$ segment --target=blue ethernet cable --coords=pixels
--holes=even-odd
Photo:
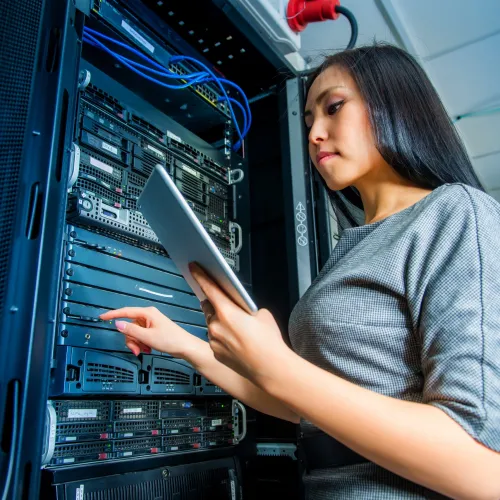
[[[239,149],[241,142],[248,132],[251,124],[251,113],[248,101],[243,91],[235,83],[225,79],[217,77],[212,71],[199,61],[193,58],[186,56],[173,56],[170,61],[174,63],[186,60],[193,62],[203,68],[206,72],[200,72],[182,75],[178,75],[169,71],[168,69],[144,55],[139,51],[113,38],[85,26],[84,31],[84,41],[93,45],[105,51],[140,76],[145,78],[166,88],[179,89],[183,89],[198,83],[207,83],[211,81],[215,82],[225,95],[218,100],[226,100],[240,140],[235,144],[234,149]],[[128,50],[160,70],[158,71],[154,69],[127,58],[115,52],[94,37],[99,37]],[[138,68],[143,69],[157,75],[168,78],[188,80],[185,84],[175,85],[169,85],[142,72]],[[223,82],[237,89],[244,99],[246,110],[243,107],[240,102],[228,96],[222,84]],[[233,110],[232,104],[236,104],[242,112],[244,121],[243,134],[241,131]]]
[[[169,70],[163,66],[134,48],[122,42],[90,28],[84,26],[84,34],[89,34],[95,37],[101,38],[117,45],[131,52],[135,55],[139,57],[152,65],[161,71],[165,71],[168,72]],[[178,75],[172,72],[170,72],[168,77],[173,78],[178,78]],[[194,77],[204,74],[200,72],[201,73],[193,73],[188,76]]]
[[[237,132],[239,138],[239,142],[243,142],[243,138],[237,121],[235,117],[233,108],[226,91],[220,80],[206,65],[194,58],[187,56],[174,56],[169,60],[174,63],[176,62],[189,61],[200,66],[204,70],[210,75],[213,80],[219,87],[228,103],[228,107]]]
[[[120,55],[114,52],[96,39],[92,35],[86,34],[84,36],[84,41],[98,47],[106,52],[115,58],[131,70],[140,76],[157,84],[163,87],[171,89],[183,89],[189,87],[206,79],[205,75],[200,76],[191,80],[184,84],[174,85],[167,84],[144,73],[140,71],[130,64]]]

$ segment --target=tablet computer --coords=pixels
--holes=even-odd
[[[189,263],[194,262],[198,263],[208,274],[225,292],[231,299],[250,314],[255,314],[258,309],[251,298],[210,237],[170,177],[165,168],[157,164],[138,199],[138,207],[165,249],[200,301],[205,300],[206,297],[192,276],[188,267]]]

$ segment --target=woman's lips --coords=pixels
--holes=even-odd
[[[320,153],[317,157],[317,161],[318,165],[323,164],[329,160],[339,155],[337,154],[339,153]]]

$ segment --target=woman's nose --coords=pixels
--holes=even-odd
[[[311,128],[310,132],[309,133],[309,141],[314,144],[318,144],[326,140],[327,136],[326,128],[322,126],[320,122],[315,122]]]

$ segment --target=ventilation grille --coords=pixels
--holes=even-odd
[[[85,487],[84,500],[141,500],[164,499],[186,500],[191,499],[216,500],[230,500],[231,496],[231,489],[227,469],[220,468],[202,472],[180,475],[173,475],[169,477],[155,480],[145,480],[141,482],[135,482],[140,475],[134,472],[134,484],[122,484],[128,481],[127,475],[121,477],[119,487],[109,487],[101,477],[97,483],[101,489],[95,490],[87,483]]]
[[[231,416],[231,405],[228,404],[223,408],[216,407],[212,408],[209,407],[207,411],[207,416],[209,417],[230,416]]]
[[[69,457],[74,457],[98,454],[101,453],[106,453],[111,451],[111,443],[107,442],[101,442],[93,442],[73,444],[64,444],[55,446],[54,454],[54,458]]]
[[[122,420],[124,421],[115,422],[115,431],[123,433],[127,432],[150,431],[154,430],[161,429],[161,421],[155,420],[150,420],[132,421]]]
[[[83,104],[82,109],[89,111],[98,117],[102,118],[107,121],[111,123],[117,127],[124,130],[123,123],[117,120],[112,118],[109,114],[101,110],[95,106],[90,102],[86,101],[85,96],[83,96],[82,103]],[[139,134],[135,131],[127,127],[127,134],[135,137],[139,137]],[[90,117],[94,120],[95,118]]]
[[[158,401],[114,401],[114,420],[127,420],[150,419],[158,418],[159,414],[159,405]]]
[[[163,419],[163,428],[166,429],[172,428],[174,429],[180,427],[196,427],[201,425],[201,418],[195,418],[183,418]]]
[[[76,184],[76,187],[89,191],[98,197],[106,199],[114,203],[121,203],[121,199],[119,195],[113,192],[108,190],[100,185],[86,179],[79,178]]]
[[[102,382],[125,383],[134,383],[134,372],[130,370],[120,367],[111,365],[88,362],[86,366],[86,382]]]
[[[205,192],[204,188],[204,184],[203,182],[192,175],[178,170],[177,172],[179,180],[180,179],[182,179],[183,183],[188,185],[193,188],[200,191],[201,192]]]
[[[195,201],[199,202],[206,205],[205,195],[196,189],[193,189],[193,187],[187,183],[177,180],[176,181],[176,185],[182,193]]]
[[[193,201],[189,200],[188,204],[194,212],[200,216],[201,216],[203,222],[206,218],[207,214],[206,212],[207,212],[206,208],[199,204]]]
[[[120,118],[124,119],[124,109],[117,99],[108,94],[94,85],[90,83],[85,89],[84,94],[90,101],[99,105],[103,107],[111,112]]]
[[[210,196],[209,201],[209,211],[216,215],[222,219],[224,219],[226,216],[225,202],[220,198],[216,196]]]
[[[83,434],[103,434],[107,433],[112,432],[112,424],[105,422],[81,422],[77,423],[61,423],[57,425],[57,437],[68,436],[79,436]]]
[[[144,187],[146,183],[147,179],[139,175],[133,173],[129,173],[128,176],[128,181],[140,187]]]
[[[182,142],[177,141],[171,138],[169,140],[169,146],[186,156],[195,161],[195,163],[199,164],[199,151],[189,145]]]
[[[167,384],[186,385],[190,385],[190,375],[174,370],[157,367],[153,367],[153,384]]]
[[[146,132],[160,142],[165,144],[165,134],[159,129],[150,123],[134,114],[130,115],[129,123],[133,126],[141,130]]]
[[[134,197],[138,198],[142,192],[143,188],[139,188],[129,185],[127,189],[127,194]]]
[[[152,448],[161,448],[162,442],[162,437],[149,437],[147,438],[132,439],[114,440],[114,451],[125,451],[144,450],[148,450]]]
[[[90,173],[98,178],[105,180],[106,182],[120,186],[123,182],[123,171],[122,167],[104,157],[94,152],[90,153],[83,147],[81,147],[80,166],[80,171]],[[93,158],[99,162],[112,169],[112,173],[107,172],[104,170],[91,164]]]
[[[105,421],[110,419],[110,411],[111,409],[109,401],[88,401],[82,400],[60,401],[55,401],[51,402],[55,408],[58,422],[69,422],[95,420]],[[87,410],[87,412],[72,412],[69,410]],[[68,418],[73,414],[77,414],[79,418]]]
[[[167,446],[188,445],[192,444],[199,443],[202,438],[200,434],[187,434],[189,435],[172,436],[164,437],[164,445]]]
[[[41,14],[42,0],[24,0],[15,2],[0,2],[0,31],[3,42],[0,52],[0,86],[2,98],[0,100],[0,129],[2,137],[0,145],[0,221],[0,272],[0,318],[6,317],[4,310],[5,291],[8,283],[7,274],[10,268],[11,245],[16,213],[16,197],[18,192],[19,176],[22,158],[25,147],[24,141],[32,79]]]
[[[109,230],[105,228],[92,226],[83,225],[78,223],[78,220],[72,221],[72,223],[78,227],[82,227],[86,230],[90,231],[97,234],[103,235],[118,241],[143,249],[162,256],[169,257],[165,250],[161,246],[141,240],[137,240],[133,238],[115,231]]]

